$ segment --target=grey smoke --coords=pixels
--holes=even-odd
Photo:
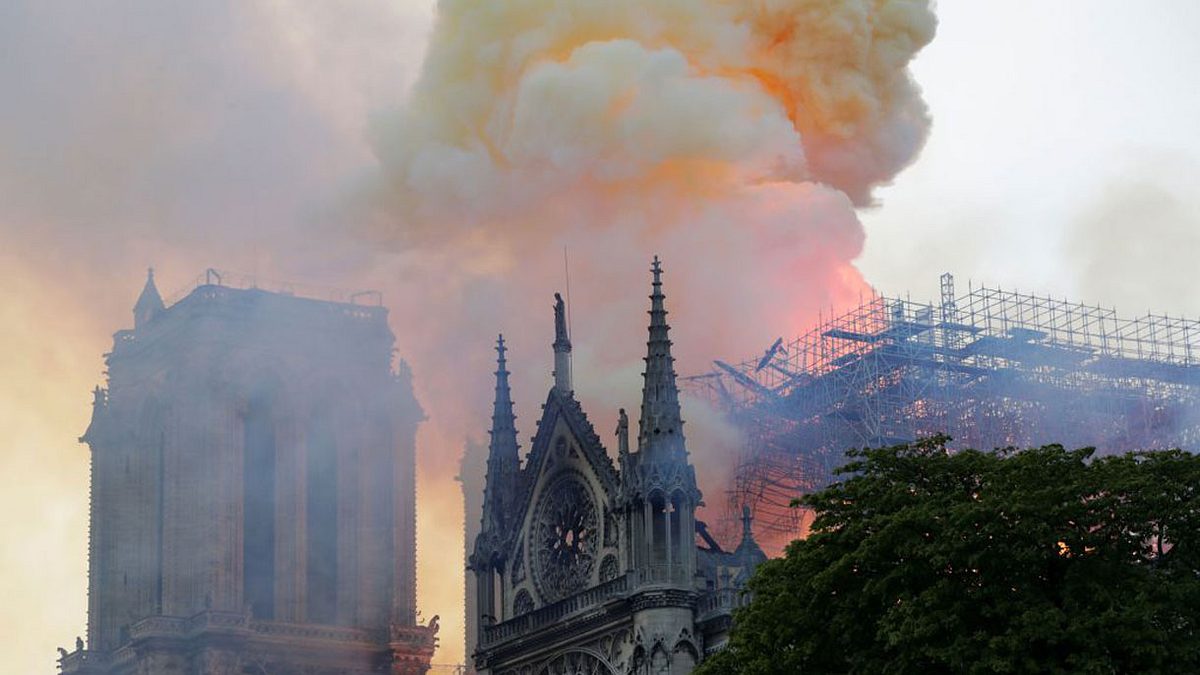
[[[1120,177],[1105,185],[1097,199],[1082,211],[1073,222],[1064,245],[1070,264],[1077,272],[1081,295],[1088,301],[1116,307],[1124,314],[1142,315],[1148,312],[1200,316],[1200,289],[1195,270],[1200,248],[1200,186],[1195,176],[1200,175],[1200,166],[1177,158],[1165,157],[1152,164],[1143,163],[1126,169]]]

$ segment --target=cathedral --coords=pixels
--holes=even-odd
[[[497,342],[498,362],[480,527],[468,564],[473,580],[474,667],[490,675],[566,675],[685,674],[727,641],[732,611],[743,601],[744,582],[765,556],[751,535],[748,513],[743,516],[742,540],[734,551],[723,550],[695,515],[702,499],[686,446],[662,284],[662,267],[654,258],[649,328],[640,414],[633,442],[623,408],[616,423],[616,464],[573,395],[570,343],[562,298],[555,295],[554,384],[549,392],[528,453],[520,457],[503,337]]]
[[[206,281],[177,303],[166,307],[150,274],[134,308],[134,328],[117,332],[107,357],[107,388],[95,388],[92,421],[81,439],[91,450],[87,634],[70,650],[60,648],[59,669],[69,675],[364,675],[371,673],[418,675],[427,672],[435,645],[436,619],[427,627],[416,623],[414,437],[422,417],[405,364],[393,369],[393,337],[384,307],[304,298],[291,294],[228,287],[210,270]]]

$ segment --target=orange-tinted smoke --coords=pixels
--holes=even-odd
[[[888,181],[916,156],[929,127],[925,106],[906,68],[913,55],[932,38],[936,22],[928,2],[917,0],[777,0],[749,2],[722,0],[534,0],[518,2],[442,1],[420,78],[403,108],[375,120],[371,139],[381,167],[357,192],[362,234],[409,257],[409,305],[404,311],[427,318],[406,335],[420,394],[431,412],[423,468],[433,476],[454,476],[463,438],[485,439],[495,333],[506,333],[521,435],[529,438],[550,381],[550,294],[566,290],[564,247],[570,261],[575,387],[602,438],[610,443],[617,410],[638,406],[650,256],[663,256],[677,367],[683,376],[708,371],[712,360],[753,356],[779,336],[797,335],[824,309],[854,303],[869,289],[853,264],[864,242],[855,207],[871,203],[871,188]],[[711,411],[692,402],[686,432],[710,507],[723,507],[739,441]],[[452,545],[456,529],[445,532],[445,546]]]

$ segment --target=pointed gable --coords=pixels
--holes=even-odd
[[[531,508],[538,488],[546,476],[566,469],[580,472],[593,479],[600,492],[597,496],[611,502],[619,497],[621,481],[618,471],[587,416],[573,396],[552,388],[549,393],[521,473],[518,492],[513,501],[514,512],[512,522],[519,524],[525,520],[527,511]]]
[[[514,522],[520,523],[520,530],[507,543],[507,559],[511,561],[511,584],[514,600],[513,612],[519,614],[525,608],[544,605],[559,600],[573,592],[611,579],[619,568],[619,527],[617,519],[620,478],[616,468],[586,415],[571,394],[555,387],[550,390],[522,472],[520,495],[515,505]],[[552,564],[546,563],[548,532],[561,532],[561,521],[553,520],[566,512],[573,513],[574,535],[586,535],[591,563],[572,571],[570,578],[555,575]]]
[[[620,480],[617,470],[590,421],[580,405],[571,394],[562,392],[555,388],[549,392],[526,463],[525,476],[526,487],[530,489],[544,469],[556,440],[565,432],[570,438],[572,449],[581,454],[609,498],[617,496]]]
[[[574,397],[569,376],[569,343],[565,331],[564,306],[560,295],[555,298],[555,383],[550,389],[522,468],[510,518],[516,527],[504,544],[505,580],[509,593],[504,616],[518,615],[562,599],[579,590],[613,579],[620,569],[620,541],[617,504],[621,488],[620,474],[579,402]]]

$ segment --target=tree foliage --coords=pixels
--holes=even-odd
[[[703,665],[699,673],[1053,673],[1200,672],[1200,457],[1176,450],[1097,458],[1091,449],[1067,450],[1057,444],[1023,451],[946,451],[946,436],[910,444],[852,452],[839,483],[796,501],[816,513],[811,535],[788,546],[785,557],[762,564],[749,586],[754,598],[735,615],[735,628],[728,647]]]

